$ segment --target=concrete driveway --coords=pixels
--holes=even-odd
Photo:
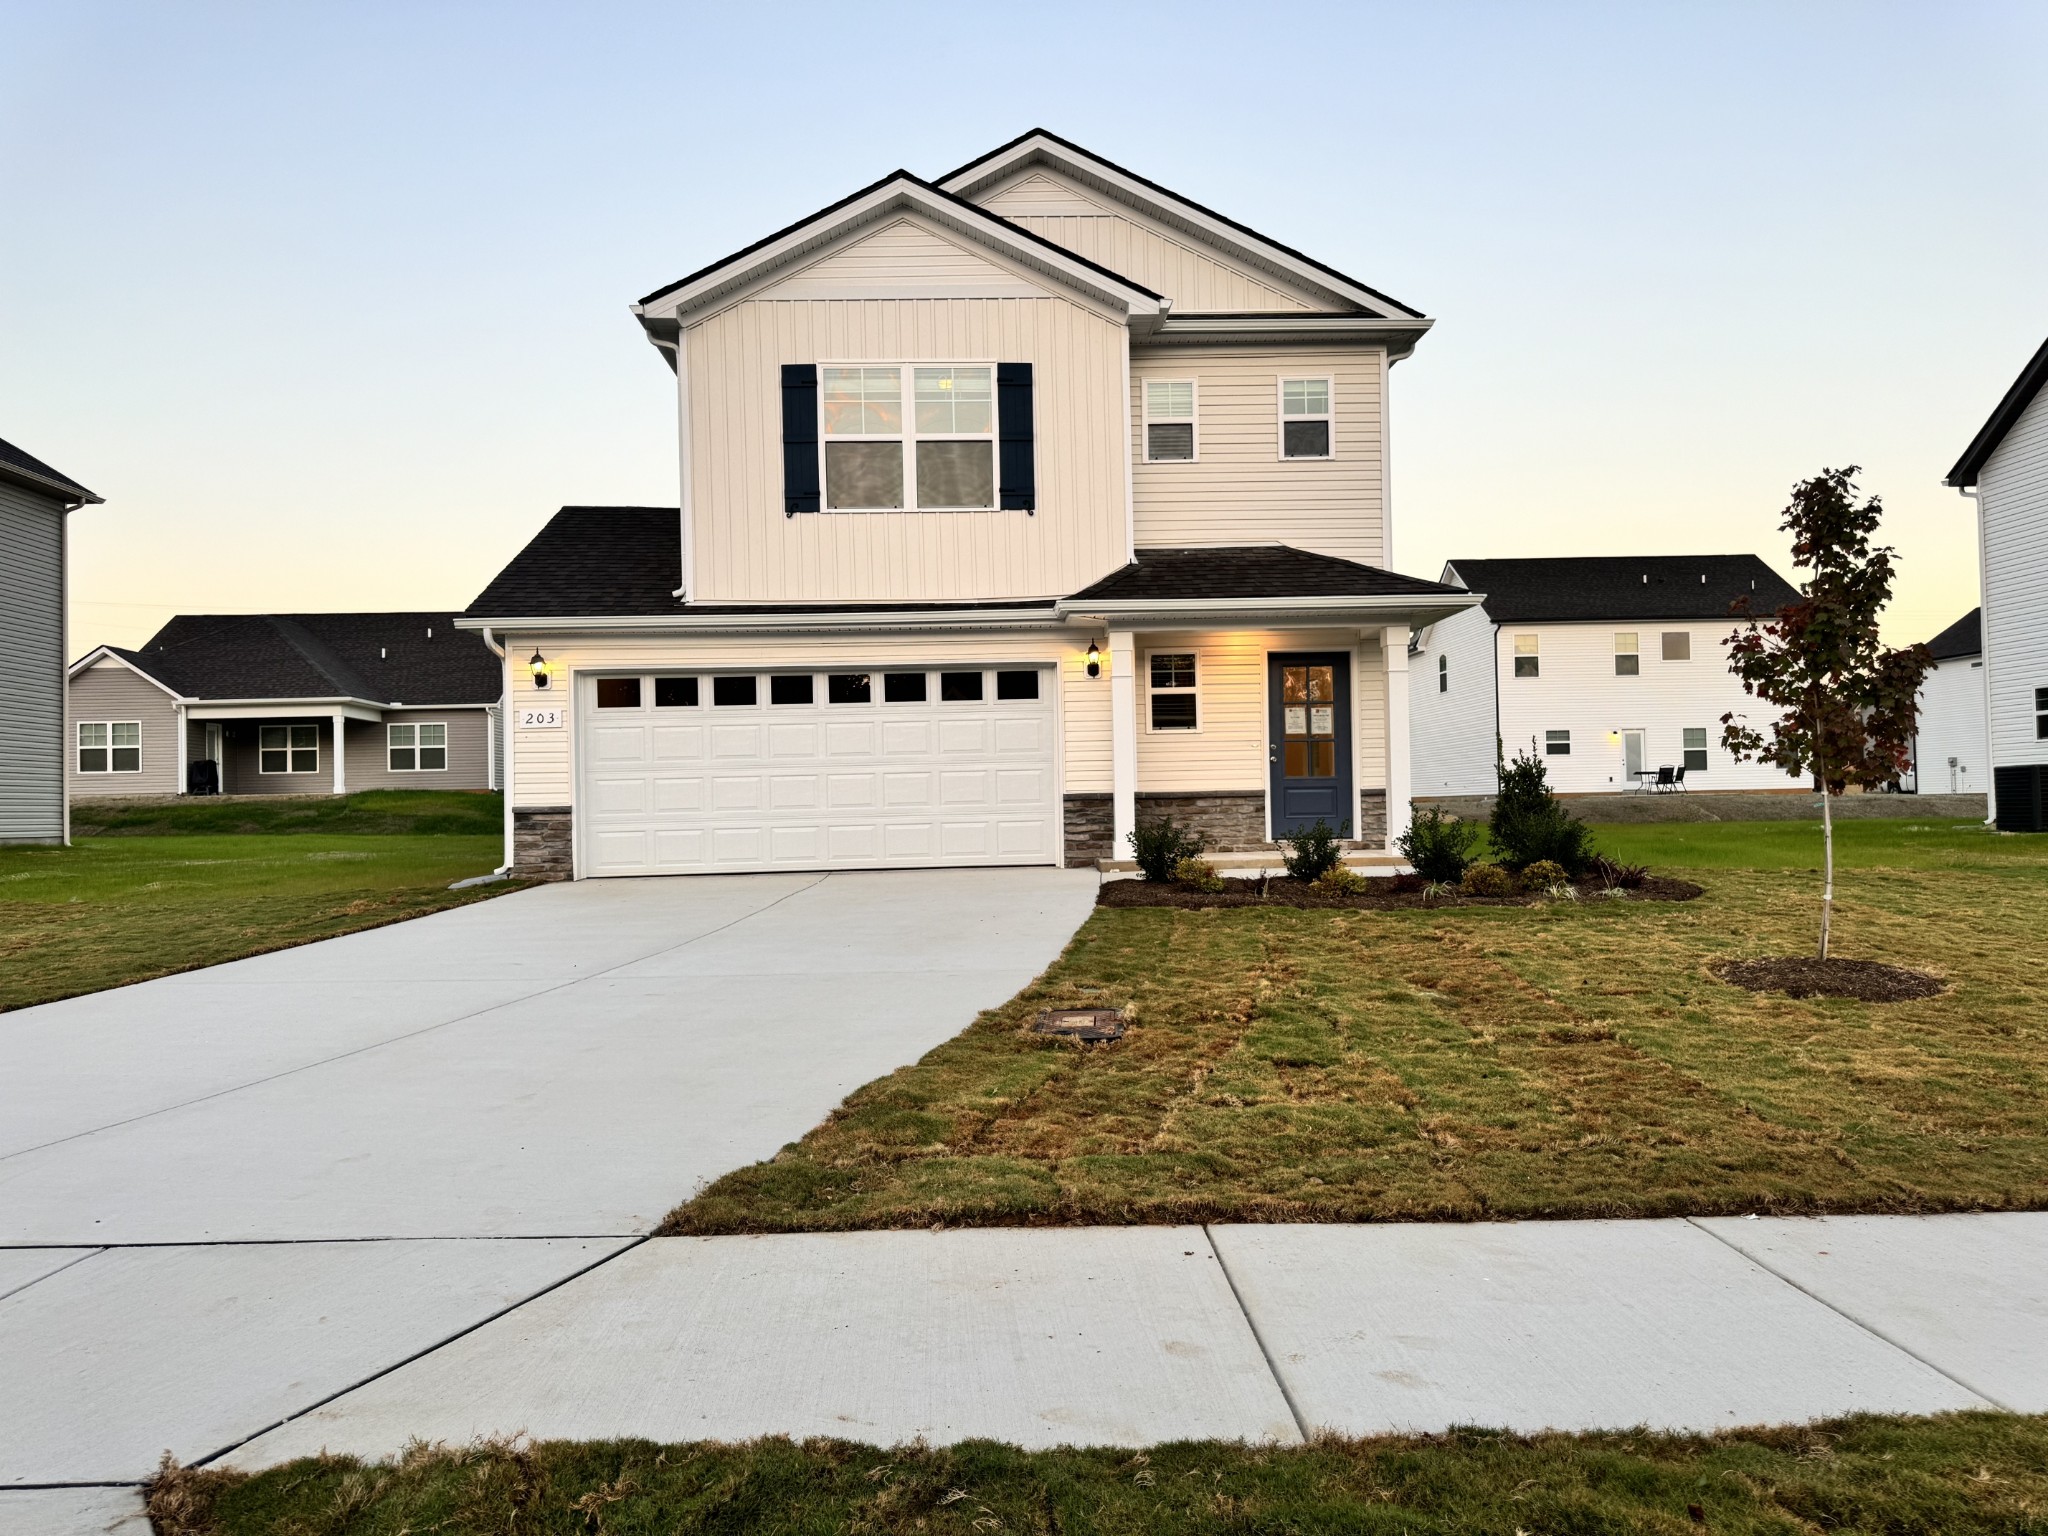
[[[1038,869],[632,880],[543,887],[429,918],[0,1017],[0,1487],[137,1481],[168,1447],[187,1462],[216,1452],[471,1329],[634,1243],[695,1188],[804,1134],[852,1088],[914,1059],[1026,984],[1054,958],[1092,905],[1094,875]]]

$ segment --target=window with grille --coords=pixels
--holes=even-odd
[[[1614,641],[1614,673],[1619,676],[1639,676],[1640,668],[1639,636],[1635,633],[1616,633]]]
[[[78,771],[82,773],[132,773],[141,771],[140,722],[78,722],[77,727]]]
[[[389,769],[394,772],[445,771],[447,767],[447,728],[445,723],[393,723],[387,727],[387,752]]]
[[[1280,380],[1281,457],[1288,459],[1319,459],[1332,457],[1333,448],[1332,386],[1330,378],[1301,378]]]
[[[1704,772],[1708,767],[1708,732],[1706,728],[1684,728],[1682,733],[1683,765],[1688,772]]]
[[[1514,677],[1519,678],[1537,678],[1540,674],[1540,663],[1538,637],[1534,635],[1516,635],[1514,642]]]
[[[319,772],[319,727],[310,725],[264,726],[259,728],[258,770],[262,774],[303,774]]]
[[[1157,731],[1198,729],[1199,719],[1196,685],[1198,660],[1193,652],[1152,653],[1148,659],[1148,706],[1150,729]]]
[[[1546,730],[1545,737],[1545,751],[1547,755],[1571,755],[1571,732],[1567,729]]]
[[[1146,462],[1194,461],[1197,457],[1196,424],[1196,383],[1191,380],[1146,380],[1144,400],[1144,434]]]
[[[994,369],[991,364],[821,366],[820,377],[825,507],[836,510],[990,510],[996,506]]]

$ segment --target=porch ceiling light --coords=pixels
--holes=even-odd
[[[547,689],[550,685],[549,666],[542,654],[536,649],[528,665],[531,673],[534,687],[538,690]]]
[[[1101,655],[1098,641],[1091,640],[1086,656],[1086,668],[1087,674],[1091,679],[1100,677],[1101,667]]]

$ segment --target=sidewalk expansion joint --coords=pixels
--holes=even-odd
[[[104,1245],[94,1245],[74,1258],[52,1270],[46,1272],[0,1293],[0,1302],[19,1294],[105,1251]],[[53,1248],[66,1248],[86,1245],[55,1244],[42,1246]]]
[[[1289,1387],[1219,1248],[1216,1244],[1209,1224],[1203,1223],[1202,1229],[1204,1236],[1259,1350],[1271,1376],[1287,1407],[1303,1443],[1310,1443],[1314,1436]]]

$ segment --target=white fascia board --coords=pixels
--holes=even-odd
[[[479,629],[485,626],[534,638],[587,633],[749,634],[971,630],[1022,630],[1062,628],[1062,618],[1050,608],[1023,614],[1006,614],[988,611],[863,613],[858,611],[818,611],[784,614],[684,615],[565,618],[501,618],[455,621],[458,628]]]
[[[899,210],[914,210],[962,237],[993,248],[1133,317],[1157,315],[1165,308],[1161,299],[1005,224],[998,216],[966,208],[913,182],[897,180],[885,184],[868,194],[689,284],[665,294],[653,305],[634,305],[637,315],[682,320],[736,288],[809,255],[847,229],[868,223]]]
[[[1262,263],[1289,274],[1294,280],[1392,318],[1423,318],[1389,299],[1342,278],[1250,232],[1237,228],[1161,189],[1145,185],[1113,167],[1035,135],[1014,146],[1001,159],[981,162],[965,173],[937,184],[945,190],[964,197],[1026,168],[1032,161],[1042,161],[1084,183],[1090,182],[1164,221],[1180,224],[1226,252]]]
[[[1202,627],[1208,624],[1235,627],[1310,628],[1359,624],[1379,626],[1392,622],[1407,622],[1411,628],[1438,621],[1478,604],[1479,599],[1462,594],[1153,600],[1138,602],[1062,601],[1057,607],[1067,623],[1111,627]]]
[[[203,701],[186,703],[186,714],[193,719],[245,719],[314,714],[342,714],[350,718],[375,722],[383,720],[386,706],[378,702],[342,697],[332,698],[301,698]]]
[[[76,661],[67,670],[67,681],[73,680],[100,661],[110,661],[115,662],[158,689],[176,702],[184,702],[184,697],[165,683],[107,647],[101,646]]]
[[[1381,342],[1398,355],[1405,356],[1433,325],[1433,320],[1344,315],[1304,314],[1297,315],[1205,317],[1179,314],[1163,319],[1149,334],[1150,345],[1166,345],[1176,342],[1199,343],[1237,339],[1294,341]]]

